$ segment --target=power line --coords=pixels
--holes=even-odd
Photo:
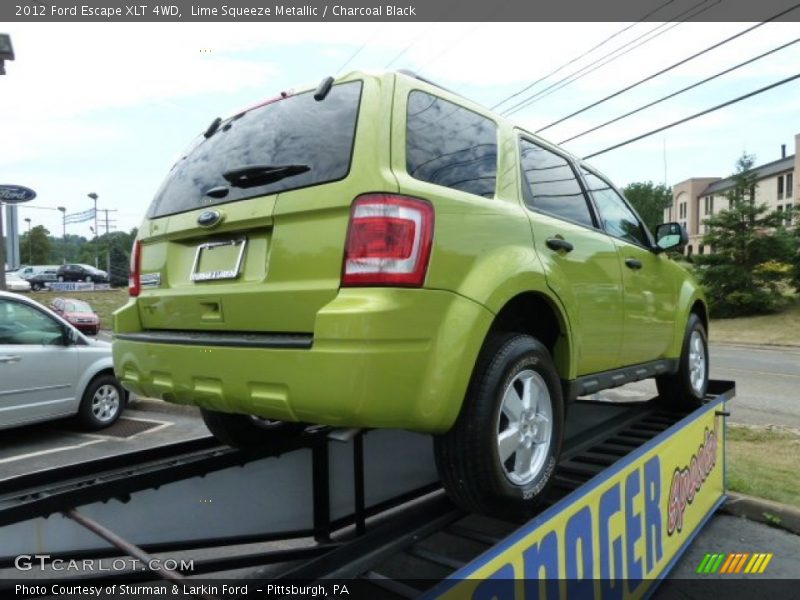
[[[740,37],[800,7],[799,3],[777,14],[762,22],[748,28],[671,65],[613,93],[574,112],[551,123],[537,130],[537,134],[551,127],[603,103],[646,82],[711,51]]]
[[[706,83],[767,56],[800,42],[800,37],[796,39],[729,68],[681,89],[605,122],[559,142],[559,145],[564,144],[571,141],[635,114],[662,102]]]
[[[645,15],[636,22],[629,25],[619,30],[578,56],[563,64],[554,70],[540,78],[518,91],[503,99],[489,108],[493,110],[510,100],[522,94],[541,82],[588,55],[621,34],[644,21],[667,5],[675,0],[668,0]]]
[[[675,17],[677,21],[673,23],[663,23],[609,53],[604,55],[578,70],[564,77],[545,88],[537,92],[504,111],[504,115],[509,116],[529,106],[542,98],[547,96],[588,75],[675,28],[719,4],[723,0],[717,0],[706,7],[700,8],[710,0],[702,0]],[[665,27],[662,31],[657,31]]]
[[[384,68],[387,69],[419,42],[420,39],[434,27],[430,26],[421,31],[415,38],[398,53],[386,64]]]
[[[589,159],[640,140],[673,127],[687,122],[733,104],[795,80],[800,78],[800,73],[753,91],[713,107],[687,117],[643,134],[606,148],[583,157],[584,160]]]
[[[335,75],[337,75],[358,56],[367,46],[371,42],[374,37],[374,33],[352,54],[350,56],[340,67],[336,70]]]
[[[469,29],[464,31],[451,40],[449,45],[444,48],[432,58],[423,63],[417,68],[420,72],[439,60],[446,54],[451,51],[460,44],[463,38],[472,33],[481,27],[487,25],[487,22],[479,22]],[[498,15],[504,10],[509,7],[512,0],[496,0],[498,6],[493,10],[489,19],[497,20]]]

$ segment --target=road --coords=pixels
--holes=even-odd
[[[800,430],[800,348],[792,347],[742,346],[722,344],[712,344],[710,348],[711,378],[733,380],[736,384],[736,398],[728,406],[731,416],[728,422],[752,425],[780,425]],[[656,394],[655,384],[650,380],[599,393],[598,398],[616,401],[634,401],[646,399]]]

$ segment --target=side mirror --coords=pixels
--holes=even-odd
[[[77,344],[79,340],[78,336],[77,331],[69,327],[64,327],[63,332],[63,346],[71,346]]]
[[[687,231],[680,223],[674,222],[659,224],[656,228],[655,236],[657,248],[661,251],[674,250],[682,250],[685,245],[689,243],[689,237]]]

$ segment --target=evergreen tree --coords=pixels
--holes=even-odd
[[[788,276],[787,264],[791,256],[791,239],[783,227],[783,215],[755,202],[756,178],[753,169],[754,157],[745,153],[737,161],[731,187],[724,195],[729,199],[729,208],[705,220],[706,228],[703,243],[711,246],[712,254],[695,257],[699,275],[705,287],[712,314],[718,317],[730,317],[775,311],[782,303],[781,284]]]

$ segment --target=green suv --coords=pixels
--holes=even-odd
[[[216,119],[175,164],[151,204],[132,251],[130,302],[115,313],[114,365],[123,386],[137,394],[200,407],[208,428],[222,441],[237,446],[260,444],[302,430],[307,423],[370,428],[401,428],[434,434],[437,466],[447,491],[463,506],[476,511],[525,510],[541,496],[555,468],[562,443],[566,405],[576,397],[653,376],[663,397],[681,411],[699,404],[705,395],[708,368],[706,305],[697,283],[664,252],[687,243],[684,229],[676,223],[661,225],[654,238],[620,193],[604,176],[573,156],[478,105],[409,73],[353,73],[308,90],[280,96],[224,120]]]

